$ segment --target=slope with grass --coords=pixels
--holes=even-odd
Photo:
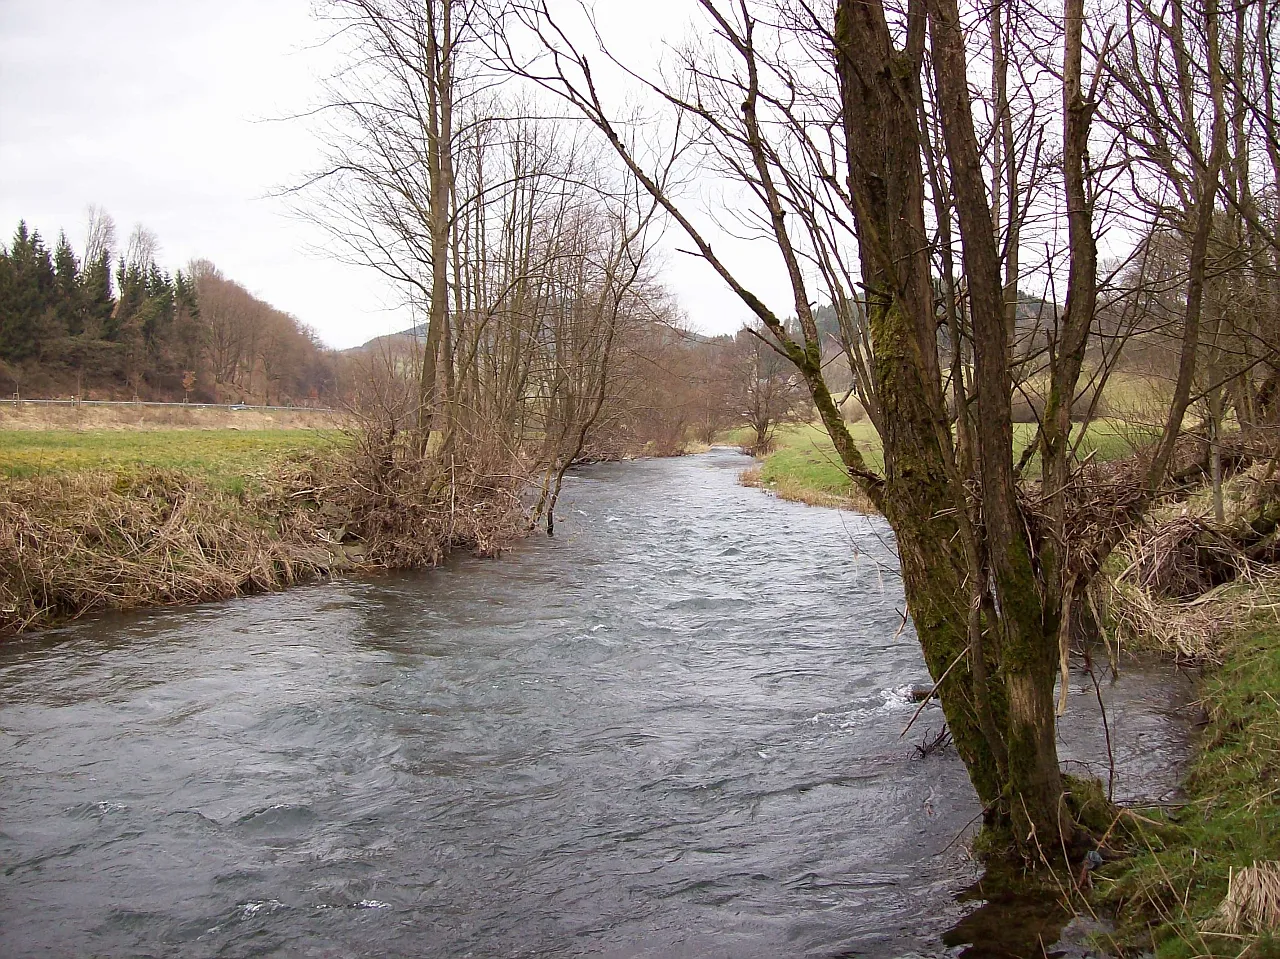
[[[1223,662],[1204,680],[1201,700],[1208,721],[1185,786],[1185,804],[1162,816],[1156,811],[1135,819],[1139,838],[1136,855],[1098,883],[1104,898],[1117,906],[1122,927],[1115,945],[1128,952],[1150,950],[1163,959],[1194,957],[1280,956],[1280,943],[1273,935],[1280,918],[1280,786],[1280,628],[1273,621],[1257,623],[1225,641],[1220,654]]]
[[[773,437],[773,449],[757,467],[743,474],[744,483],[768,489],[782,498],[817,505],[849,508],[866,512],[874,509],[848,476],[825,429],[820,424],[793,424],[779,427]],[[1080,456],[1092,455],[1103,461],[1118,459],[1128,455],[1151,436],[1151,428],[1108,419],[1094,421],[1079,441]],[[866,419],[848,425],[850,432],[862,451],[870,468],[880,472],[883,468],[882,443],[872,424]],[[1015,453],[1020,453],[1035,437],[1035,424],[1014,424]],[[726,435],[726,442],[747,442],[746,430]],[[1038,457],[1033,456],[1026,468],[1032,476],[1038,469]]]

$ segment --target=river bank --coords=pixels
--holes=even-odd
[[[1116,934],[1103,937],[1115,952],[1172,958],[1280,956],[1280,944],[1271,938],[1280,923],[1280,793],[1275,786],[1280,760],[1280,576],[1271,566],[1246,567],[1241,583],[1171,601],[1134,586],[1132,574],[1139,549],[1109,565],[1099,598],[1117,646],[1150,651],[1191,666],[1197,677],[1197,695],[1205,717],[1179,800],[1171,805],[1134,809],[1123,816],[1134,837],[1129,857],[1099,873],[1091,893],[1095,906],[1116,916]],[[774,451],[739,477],[744,485],[762,487],[787,500],[871,512],[870,504],[860,501],[822,430],[809,425],[779,429]],[[1257,477],[1241,476],[1226,487],[1228,506],[1258,505]],[[1192,493],[1162,519],[1208,515],[1207,493]],[[1119,442],[1094,442],[1104,455],[1124,452]],[[1241,521],[1229,511],[1227,526]]]
[[[9,475],[0,477],[0,637],[57,624],[94,612],[189,604],[278,589],[341,573],[432,566],[458,548],[492,556],[523,534],[522,479],[504,472],[426,462],[421,470],[374,471],[335,435],[282,431],[244,435],[175,431],[115,436],[43,434],[33,459],[28,441],[6,464]]]
[[[1153,954],[1161,959],[1268,957],[1280,955],[1280,944],[1274,937],[1280,918],[1280,810],[1276,784],[1280,761],[1280,633],[1273,609],[1250,625],[1220,638],[1215,663],[1207,665],[1198,684],[1199,701],[1205,717],[1179,801],[1165,808],[1138,810],[1129,825],[1134,834],[1131,857],[1103,872],[1095,885],[1096,899],[1115,912],[1120,926],[1112,943],[1122,954]]]
[[[292,421],[267,418],[238,420],[226,411],[185,426],[169,411],[145,410],[138,421],[88,422],[90,428],[42,429],[33,421],[19,428],[0,418],[0,638],[73,620],[87,614],[189,604],[272,591],[336,575],[434,567],[457,550],[493,557],[530,532],[528,495],[535,485],[528,464],[480,453],[406,460],[403,448],[390,455],[375,442],[357,442],[358,434],[333,428],[281,428]],[[575,465],[698,451],[695,446],[668,451],[615,443],[591,445]]]

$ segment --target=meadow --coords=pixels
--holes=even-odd
[[[246,483],[285,463],[301,461],[316,453],[334,449],[343,442],[343,434],[336,430],[270,429],[253,430],[217,429],[195,430],[172,429],[168,430],[112,430],[90,431],[50,430],[0,430],[0,475],[14,479],[91,470],[134,471],[153,468],[179,471],[198,476],[211,486],[231,492],[242,492]]]
[[[867,504],[844,470],[825,428],[819,424],[805,423],[780,426],[774,436],[773,449],[747,477],[748,483],[769,488],[786,498],[822,505],[847,505],[859,508]],[[1128,455],[1154,434],[1150,427],[1118,419],[1102,419],[1092,422],[1080,443],[1080,456],[1092,455],[1101,461],[1118,459]],[[871,469],[883,471],[883,452],[880,439],[869,420],[864,419],[848,427]],[[1035,424],[1014,424],[1014,450],[1019,455],[1035,436]],[[739,444],[750,443],[750,430],[735,430],[723,437],[725,442]],[[1038,472],[1038,456],[1033,456],[1025,474],[1033,478]]]

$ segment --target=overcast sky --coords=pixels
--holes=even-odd
[[[99,204],[115,217],[122,244],[135,224],[142,223],[159,236],[162,264],[171,270],[202,256],[263,299],[314,327],[328,344],[341,349],[410,325],[393,292],[366,270],[338,263],[315,249],[324,240],[318,229],[296,218],[274,193],[318,165],[318,147],[305,122],[279,122],[319,102],[319,80],[334,68],[333,55],[306,0],[0,0],[0,233],[7,243],[20,218],[39,229],[52,246],[61,228],[80,249],[88,205]],[[624,57],[641,64],[652,64],[668,34],[677,39],[686,32],[693,0],[597,0],[607,33]],[[675,251],[681,240],[671,233],[662,274],[698,330],[728,333],[747,319],[746,311],[701,262]],[[756,277],[769,275],[764,295],[773,300],[786,286],[772,274],[770,257],[743,249]]]

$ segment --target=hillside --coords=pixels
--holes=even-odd
[[[203,259],[171,272],[159,265],[157,238],[139,226],[122,250],[117,250],[114,225],[106,214],[94,213],[82,249],[74,250],[64,231],[52,250],[37,230],[20,221],[9,246],[0,245],[0,394],[34,397],[64,397],[320,405],[335,395],[337,376],[333,355],[302,322],[258,299]]]

